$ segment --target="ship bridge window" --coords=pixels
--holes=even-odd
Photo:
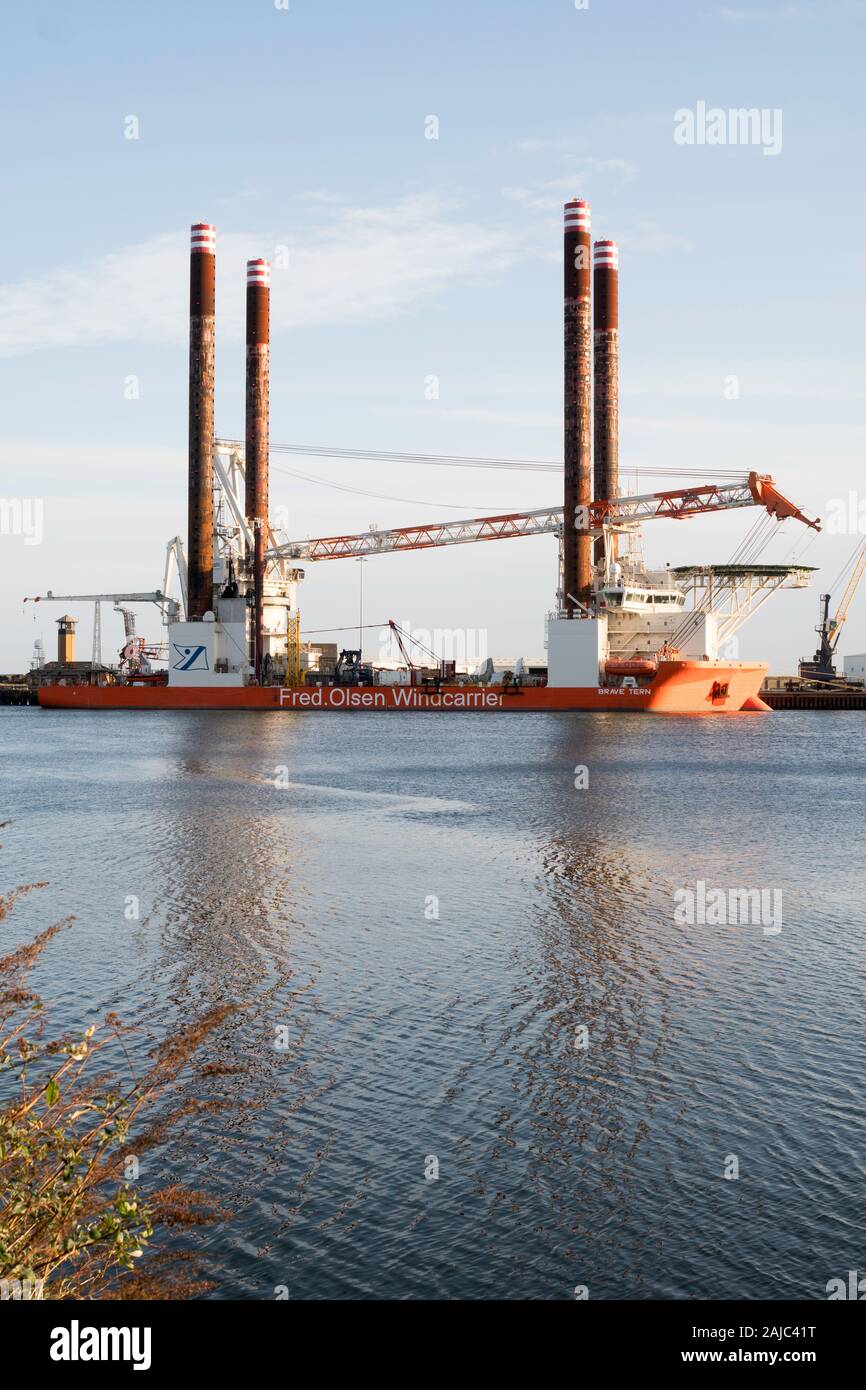
[[[613,607],[617,607],[621,606],[623,596],[621,592],[610,592],[609,590],[606,594],[606,599],[609,606]]]

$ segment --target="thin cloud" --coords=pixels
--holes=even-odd
[[[835,405],[847,402],[860,402],[866,399],[864,389],[856,384],[860,362],[849,364],[826,363],[828,382],[814,381],[813,365],[794,364],[785,377],[769,377],[749,363],[740,366],[736,374],[740,389],[740,398],[747,404],[752,401],[790,399]],[[706,370],[692,377],[675,374],[647,376],[630,384],[629,398],[644,397],[655,399],[664,397],[702,399],[709,402],[721,403],[726,374],[717,368],[714,372]],[[840,384],[839,378],[843,377],[847,366],[850,372],[851,385]],[[729,404],[725,408],[732,412],[734,407]]]
[[[331,326],[378,321],[393,317],[418,302],[439,295],[455,282],[481,283],[504,273],[522,254],[521,240],[514,233],[452,218],[444,204],[430,197],[409,197],[391,206],[344,210],[323,226],[307,227],[288,241],[276,233],[218,233],[217,285],[220,338],[235,341],[244,333],[244,260],[259,254],[275,260],[272,272],[272,326],[276,332],[286,328]],[[77,270],[59,269],[40,277],[0,287],[0,357],[39,350],[124,341],[171,343],[183,341],[186,331],[188,233],[184,230],[123,248]],[[286,246],[287,267],[281,271],[276,247]]]
[[[748,8],[729,6],[721,6],[720,13],[722,18],[731,23],[748,24],[804,19],[813,19],[817,17],[818,8],[815,4],[799,3],[791,3],[778,6],[762,8]]]
[[[634,431],[657,432],[692,435],[698,441],[702,434],[740,436],[749,439],[759,434],[781,438],[790,438],[795,444],[801,444],[808,434],[819,438],[830,432],[860,440],[866,436],[866,427],[841,421],[816,421],[810,424],[770,419],[741,418],[732,413],[728,419],[708,418],[706,414],[690,418],[679,415],[674,417],[628,415],[627,426]]]
[[[560,138],[526,138],[517,141],[515,146],[518,151],[526,153],[533,153],[565,149],[565,142]]]
[[[637,174],[637,167],[631,160],[613,157],[604,159],[588,158],[561,175],[530,185],[507,186],[501,191],[505,198],[531,209],[544,211],[560,208],[564,199],[573,196],[591,180],[608,175],[618,176],[622,183],[627,182]]]
[[[630,254],[635,253],[662,254],[672,252],[690,252],[693,248],[693,242],[686,234],[667,230],[654,221],[647,220],[634,225],[620,234],[617,238],[620,248],[625,250]]]
[[[562,413],[534,410],[504,410],[482,407],[445,407],[437,405],[436,417],[509,427],[539,429],[562,429]],[[403,415],[423,416],[429,420],[430,416],[429,408],[425,410],[415,407],[406,407],[397,412]]]

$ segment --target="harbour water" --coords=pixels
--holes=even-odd
[[[203,1091],[224,1097],[228,1109],[198,1119],[142,1165],[144,1188],[175,1177],[224,1201],[232,1215],[194,1238],[216,1298],[368,1298],[572,1299],[580,1286],[593,1298],[825,1299],[827,1281],[866,1267],[866,1125],[864,1121],[863,1004],[866,981],[866,757],[862,714],[804,712],[700,720],[621,715],[73,714],[1,710],[3,887],[47,879],[3,924],[3,950],[70,913],[77,921],[51,943],[32,978],[59,1029],[87,1026],[111,1008],[139,1030],[142,1048],[217,1002],[244,1006],[208,1044]],[[683,920],[701,891],[764,889],[774,914],[754,921]]]

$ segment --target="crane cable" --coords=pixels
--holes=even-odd
[[[284,453],[298,456],[408,465],[511,470],[556,473],[562,473],[562,462],[548,460],[438,454],[402,451],[373,450],[339,446],[295,445],[270,444],[270,453]],[[620,468],[622,473],[650,476],[717,479],[722,478],[738,479],[743,477],[743,469],[634,466]],[[215,442],[217,448],[243,450],[245,441],[239,439],[217,438]]]
[[[338,483],[332,480],[312,476],[284,466],[271,465],[271,471],[288,475],[321,486],[329,487],[341,491],[380,500],[392,501],[420,506],[459,510],[471,508],[484,512],[488,506],[487,502],[482,504],[433,502],[426,500],[379,493]],[[502,513],[522,510],[521,508],[504,506],[498,509]]]
[[[746,536],[735,549],[728,565],[753,565],[774,539],[784,524],[784,519],[780,520],[765,512],[753,524]],[[711,613],[722,606],[723,594],[717,588],[713,593],[707,588],[700,602],[684,616],[682,621],[669,640],[674,647],[685,640],[689,633],[697,627],[700,617]]]
[[[858,539],[853,552],[843,566],[830,588],[831,593],[836,592],[839,587],[850,577],[849,573],[852,569],[866,541],[862,541]]]

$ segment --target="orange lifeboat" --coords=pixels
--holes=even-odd
[[[641,676],[654,675],[657,669],[656,662],[651,659],[611,659],[605,662],[605,673],[609,675],[632,676]]]

